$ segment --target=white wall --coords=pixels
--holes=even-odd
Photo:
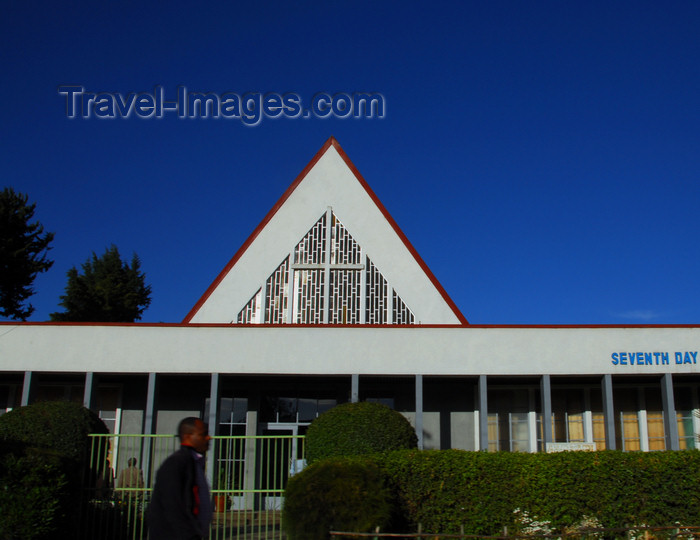
[[[285,327],[170,325],[87,325],[0,323],[0,371],[97,372],[133,373],[217,373],[304,374],[467,375],[608,374],[695,373],[700,371],[697,357],[700,350],[700,327],[594,327],[564,328],[528,327]],[[640,352],[642,361],[647,354],[652,364],[637,365],[637,356]],[[628,358],[632,353],[636,356],[632,365]],[[663,354],[668,358],[668,364],[662,363]]]

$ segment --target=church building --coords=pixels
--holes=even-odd
[[[213,435],[302,434],[318,414],[338,404],[351,401],[378,401],[402,412],[415,427],[421,448],[536,452],[575,448],[638,451],[695,448],[698,433],[700,326],[496,326],[470,325],[335,139],[330,137],[179,324],[0,323],[0,413],[41,400],[75,400],[99,412],[114,434],[173,434],[180,418],[191,415],[206,417]]]

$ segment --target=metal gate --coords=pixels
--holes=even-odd
[[[304,437],[296,435],[265,435],[261,436],[217,436],[212,438],[208,455],[207,472],[211,487],[215,510],[210,530],[210,540],[263,540],[284,538],[281,529],[281,513],[283,494],[289,477],[304,466]],[[92,435],[89,459],[89,470],[84,479],[81,525],[81,536],[86,540],[147,540],[146,516],[156,472],[163,461],[179,447],[179,440],[173,435]]]

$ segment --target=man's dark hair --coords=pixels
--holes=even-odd
[[[191,433],[195,430],[197,421],[201,421],[201,419],[196,417],[187,417],[180,421],[178,428],[178,438],[182,441],[185,435]]]
[[[128,459],[127,464],[130,467],[135,467],[137,464],[137,459],[134,457],[132,457]]]

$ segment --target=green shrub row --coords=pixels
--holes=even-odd
[[[477,535],[500,535],[506,527],[511,534],[551,534],[574,533],[586,527],[622,528],[639,526],[666,527],[700,525],[700,451],[642,453],[602,452],[569,452],[546,454],[468,452],[459,450],[417,451],[415,431],[400,413],[374,403],[348,403],[334,408],[319,416],[308,429],[306,443],[309,467],[291,479],[285,493],[284,526],[291,540],[327,539],[330,529],[369,533],[377,526],[399,533],[414,531],[419,527],[426,533],[463,533]]]
[[[655,526],[700,525],[700,451],[640,453],[605,452],[567,452],[550,454],[492,453],[446,450],[442,451],[401,451],[372,456],[371,460],[384,472],[404,516],[415,527],[419,522],[426,532],[458,533],[461,527],[470,534],[498,535],[505,527],[515,532],[523,528],[522,512],[560,531],[587,518],[595,518],[601,526],[612,528],[640,525]]]
[[[292,539],[327,539],[329,529],[368,533],[379,525],[385,533],[415,531],[419,523],[425,533],[460,533],[479,535],[501,535],[505,526],[512,535],[533,532],[560,534],[584,523],[593,527],[618,528],[638,526],[700,525],[700,451],[640,453],[602,452],[568,452],[551,454],[499,453],[470,452],[456,450],[434,451],[402,450],[379,454],[324,460],[312,465],[291,479],[285,495],[284,524],[294,524],[295,530],[286,530]]]

